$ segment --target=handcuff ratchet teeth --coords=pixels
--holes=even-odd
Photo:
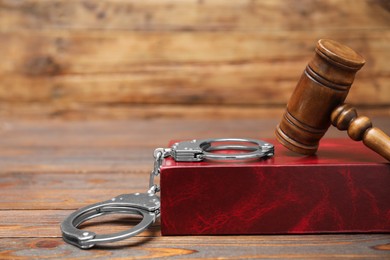
[[[182,162],[197,162],[205,160],[235,160],[233,161],[249,160],[272,157],[274,154],[274,145],[263,141],[251,139],[231,138],[220,138],[218,139],[212,139],[185,141],[174,143],[171,148],[157,148],[154,152],[154,167],[150,175],[149,190],[145,193],[123,194],[106,201],[96,203],[79,209],[71,214],[62,222],[61,227],[63,239],[67,242],[80,248],[85,249],[93,247],[94,245],[118,241],[135,236],[149,227],[157,220],[160,215],[160,199],[156,194],[160,189],[158,185],[154,184],[154,178],[160,174],[160,168],[165,157],[171,156],[175,161]],[[99,235],[94,232],[78,229],[81,224],[94,218],[105,215],[118,214],[128,214],[141,216],[142,220],[135,226],[128,230],[111,234]],[[219,153],[222,151],[242,151],[239,153]],[[244,143],[252,145],[241,145],[237,143]],[[213,144],[222,143],[219,145],[213,145]]]

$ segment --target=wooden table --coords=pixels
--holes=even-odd
[[[180,139],[218,137],[246,137],[251,138],[272,137],[277,120],[273,119],[246,120],[221,120],[153,119],[145,120],[139,119],[130,121],[94,121],[88,122],[70,121],[26,121],[4,120],[0,121],[0,218],[1,222],[0,235],[0,259],[81,258],[85,259],[96,258],[103,259],[172,257],[176,259],[222,258],[227,259],[250,258],[342,258],[346,257],[370,259],[390,259],[390,234],[297,235],[247,236],[213,236],[161,237],[158,222],[154,227],[134,238],[111,245],[103,246],[88,250],[81,250],[62,241],[59,223],[71,212],[82,206],[107,199],[119,194],[145,191],[148,183],[148,176],[152,166],[152,154],[155,147],[165,147],[170,139]],[[113,232],[133,223],[125,218],[121,218],[113,223],[107,223],[110,219],[106,217],[104,223],[87,227],[92,230]],[[390,133],[390,120],[386,118],[374,118],[373,123]],[[330,130],[327,137],[340,137],[346,134],[335,130]]]

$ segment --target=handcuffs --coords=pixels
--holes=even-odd
[[[230,161],[241,161],[268,158],[274,156],[274,145],[260,140],[236,138],[219,138],[217,139],[212,139],[185,141],[175,143],[169,148],[157,148],[154,152],[154,166],[150,176],[148,192],[144,193],[123,194],[106,201],[96,203],[79,209],[71,214],[62,222],[61,227],[63,239],[67,242],[80,248],[85,249],[93,247],[94,245],[118,241],[135,236],[143,231],[155,222],[160,215],[160,200],[156,193],[160,191],[160,187],[154,183],[154,178],[160,174],[160,168],[165,157],[171,156],[176,162],[197,162],[205,160]],[[99,235],[93,232],[79,229],[77,227],[88,220],[105,215],[118,213],[125,214],[139,215],[143,218],[137,225],[128,230],[111,234]],[[213,145],[213,143],[227,143],[223,145]],[[238,153],[230,153],[232,151],[242,151]],[[221,153],[221,151],[231,151],[226,153]]]

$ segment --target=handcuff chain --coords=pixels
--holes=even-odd
[[[171,156],[177,162],[198,162],[204,160],[249,160],[263,158],[267,158],[274,155],[274,149],[273,145],[259,140],[230,138],[220,138],[218,139],[194,140],[180,142],[173,144],[171,148],[157,148],[154,152],[154,165],[150,174],[149,187],[147,193],[122,194],[106,201],[96,203],[79,209],[68,216],[61,224],[62,235],[65,241],[78,247],[83,248],[89,248],[97,244],[119,241],[134,236],[138,234],[153,224],[160,215],[160,198],[155,194],[160,191],[160,186],[155,183],[155,177],[160,175],[162,165],[165,158]],[[134,214],[141,216],[142,220],[135,226],[128,230],[106,235],[99,235],[93,232],[77,229],[84,222],[97,217],[114,213]],[[252,143],[252,146],[235,145],[211,145],[217,142],[247,142]],[[247,153],[219,153],[217,152],[227,150],[247,151]]]
[[[163,162],[164,158],[171,156],[172,149],[170,148],[156,148],[154,152],[154,163],[153,170],[151,171],[149,183],[149,188],[148,193],[150,194],[154,194],[160,191],[160,186],[154,183],[154,178],[160,174],[160,169]]]

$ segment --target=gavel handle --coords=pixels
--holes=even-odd
[[[390,162],[390,137],[378,128],[372,126],[371,120],[367,117],[357,115],[356,109],[347,104],[343,104],[338,107],[332,112],[331,116],[331,120],[332,124],[340,130],[347,130],[348,134],[353,140],[358,141],[362,140],[365,145],[374,151],[382,156]]]

